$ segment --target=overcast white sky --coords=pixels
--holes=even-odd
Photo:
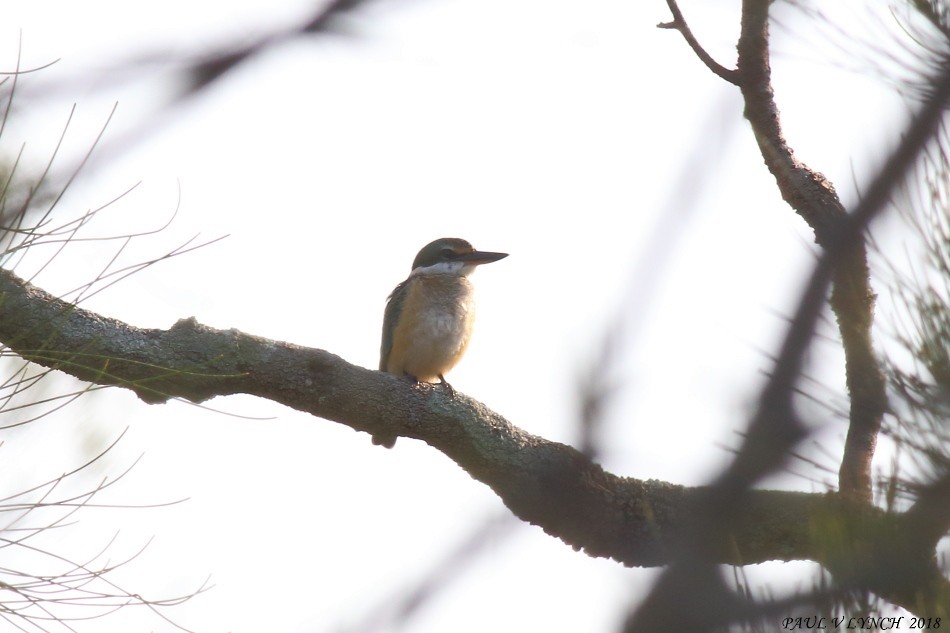
[[[42,74],[20,78],[25,94],[60,85],[50,103],[16,112],[0,146],[8,157],[25,141],[30,164],[46,161],[74,101],[78,107],[67,136],[65,156],[80,155],[118,102],[100,153],[57,210],[70,218],[141,183],[86,230],[92,236],[155,228],[179,208],[172,227],[131,246],[120,260],[129,264],[167,251],[193,236],[226,239],[138,274],[87,301],[83,306],[137,325],[166,328],[181,317],[328,350],[356,364],[376,367],[383,302],[422,245],[439,236],[457,236],[512,256],[477,273],[479,321],[469,354],[450,377],[452,384],[532,433],[569,444],[575,440],[576,377],[594,365],[603,328],[622,309],[633,324],[606,379],[619,384],[604,430],[604,465],[618,474],[700,484],[725,463],[748,411],[813,252],[808,228],[782,203],[753,143],[737,91],[704,69],[677,34],[653,26],[670,18],[664,3],[436,0],[376,2],[341,19],[337,32],[278,45],[222,79],[209,92],[167,111],[170,72],[143,66],[110,82],[139,53],[185,52],[294,21],[309,10],[309,2],[171,2],[147,4],[100,1],[17,2],[2,27],[2,67],[13,70],[22,33],[23,68],[61,60]],[[367,435],[245,396],[206,403],[240,418],[180,403],[150,407],[117,390],[17,431],[2,446],[10,487],[56,475],[129,430],[97,474],[113,475],[145,453],[110,501],[137,504],[190,498],[175,508],[92,512],[66,541],[91,553],[119,530],[117,557],[156,537],[122,582],[140,592],[183,593],[211,574],[215,589],[167,614],[192,631],[347,631],[417,581],[484,517],[506,514],[498,499],[444,457],[420,443],[402,439],[391,452],[371,446]],[[405,630],[424,632],[506,630],[611,631],[656,571],[627,569],[577,553],[533,527],[520,526],[422,608]],[[831,36],[781,4],[773,69],[787,136],[800,157],[832,178],[845,201],[900,129],[902,109],[893,88],[860,67],[849,51],[818,43]],[[682,2],[698,36],[724,65],[733,64],[738,2]],[[65,292],[97,275],[115,248],[93,244],[68,248],[36,282],[53,292]],[[164,623],[132,610],[77,630],[163,630]],[[840,360],[829,344],[813,357],[820,380],[840,381]],[[837,456],[844,425],[831,419],[816,438]],[[801,572],[801,565],[772,565],[763,576]],[[775,485],[814,489],[805,479],[786,478]],[[645,248],[666,258],[643,260]]]

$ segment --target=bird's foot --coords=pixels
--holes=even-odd
[[[454,398],[456,393],[453,387],[447,382],[442,374],[439,374],[438,376],[441,382],[440,384],[446,388],[450,396]]]

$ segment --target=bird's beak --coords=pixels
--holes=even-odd
[[[480,251],[475,251],[461,255],[457,259],[468,263],[475,266],[494,262],[509,256],[507,253]]]

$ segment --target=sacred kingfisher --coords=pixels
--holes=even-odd
[[[410,275],[394,289],[388,298],[384,316],[379,369],[392,374],[408,376],[414,381],[433,382],[437,380],[451,389],[443,376],[462,358],[470,339],[474,318],[474,291],[468,277],[477,266],[501,260],[508,254],[475,250],[469,242],[456,238],[441,238],[430,243],[421,249],[414,259]],[[394,445],[396,437],[375,435],[372,443],[390,447]]]

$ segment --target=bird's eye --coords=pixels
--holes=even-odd
[[[448,259],[454,259],[459,255],[455,251],[449,248],[445,248],[441,250],[440,254],[443,258]]]

